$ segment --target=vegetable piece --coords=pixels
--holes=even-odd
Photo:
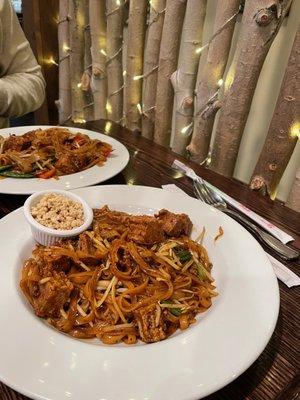
[[[169,308],[169,311],[175,316],[180,316],[182,312],[180,308]],[[172,301],[168,300],[166,300],[161,302],[164,304],[172,304]]]
[[[7,165],[3,166],[0,166],[0,172],[8,170],[12,168],[12,165]]]
[[[56,170],[55,168],[51,168],[53,169],[37,172],[36,175],[38,178],[47,179],[51,178],[56,175]]]
[[[207,278],[206,270],[205,268],[201,263],[197,263],[197,270],[199,279],[203,280],[204,282]]]
[[[183,263],[190,260],[192,257],[192,255],[190,251],[183,248],[179,246],[176,246],[174,249],[176,255],[179,259],[181,263]]]
[[[3,176],[11,178],[17,178],[24,179],[33,178],[34,176],[33,174],[29,173],[20,173],[12,171],[2,171],[1,173],[0,171],[0,176]]]

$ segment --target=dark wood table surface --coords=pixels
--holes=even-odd
[[[274,334],[263,352],[247,371],[226,387],[207,397],[206,400],[276,400],[295,400],[300,398],[299,349],[299,329],[300,287],[288,288],[279,281],[281,303],[279,317]],[[105,183],[108,184],[129,184],[159,187],[164,184],[174,183],[193,196],[191,181],[171,168],[173,160],[177,158],[187,163],[187,161],[168,150],[142,137],[137,133],[133,133],[113,123],[108,124],[104,121],[95,121],[77,126],[108,134],[126,145],[130,153],[130,161],[127,167],[119,174]],[[222,177],[190,161],[189,165],[202,177],[217,187],[249,207],[254,211],[271,221],[294,237],[293,247],[300,248],[300,235],[299,231],[300,221],[299,214],[287,208],[277,201],[273,202],[249,190],[247,186],[235,180]],[[27,196],[0,195],[0,219],[23,204]],[[0,400],[22,400],[27,399],[0,382]],[[299,274],[299,263],[295,262],[285,263],[290,269]]]

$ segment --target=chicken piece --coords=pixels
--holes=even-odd
[[[63,272],[67,273],[70,269],[72,264],[72,260],[69,256],[59,254],[55,254],[55,252],[50,252],[52,253],[48,254],[45,253],[43,259],[44,257],[45,264],[48,264],[41,267],[45,270],[47,270],[46,275],[44,271],[43,276],[48,276],[48,272],[49,270],[50,274],[54,272],[54,271],[59,272]]]
[[[66,154],[62,154],[59,158],[55,164],[55,168],[60,172],[64,174],[72,174],[82,170],[83,169],[88,165],[90,161],[88,156],[85,154],[78,154],[74,155],[70,153]]]
[[[156,342],[167,338],[166,325],[163,321],[161,313],[158,321],[156,321],[157,313],[157,308],[155,304],[153,304],[148,306],[140,308],[134,311],[134,316],[137,321],[139,332],[141,338],[144,342],[149,343]]]
[[[87,233],[83,232],[85,233],[80,234],[78,242],[78,249],[77,253],[79,256],[80,260],[84,263],[88,265],[95,265],[99,264],[100,260],[107,254],[100,251],[99,251],[93,246],[93,242],[91,238],[89,237]]]
[[[139,244],[151,245],[162,242],[164,239],[164,233],[162,227],[162,222],[151,216],[133,216],[124,212],[112,211],[106,206],[99,210],[94,210],[94,215],[95,219],[98,223],[98,229],[102,225],[104,230],[108,228],[114,229],[121,234],[127,229],[128,231],[128,238]]]
[[[4,151],[8,150],[12,150],[19,151],[25,150],[31,146],[31,140],[32,142],[31,134],[30,136],[29,133],[21,136],[12,135],[7,139],[6,140],[4,144]]]
[[[163,231],[169,236],[175,237],[179,237],[181,235],[189,235],[191,231],[192,227],[192,223],[188,215],[184,214],[177,214],[167,211],[169,210],[161,209],[159,213],[154,216],[162,222]]]
[[[139,244],[152,245],[157,243],[161,243],[164,239],[163,225],[162,222],[152,217],[144,216],[134,216],[129,221],[129,227],[128,238]]]
[[[52,277],[45,283],[39,283],[39,296],[33,299],[33,305],[36,315],[40,317],[58,317],[61,309],[68,300],[73,289],[72,283],[65,277],[64,273],[54,273]]]

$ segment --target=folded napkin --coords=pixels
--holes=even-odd
[[[300,285],[300,278],[293,272],[284,265],[282,263],[266,252],[266,254],[268,257],[273,267],[274,272],[278,279],[283,282],[286,286],[291,287]],[[163,189],[173,193],[180,193],[184,194],[188,196],[184,191],[174,184],[168,184],[166,185],[162,185]]]

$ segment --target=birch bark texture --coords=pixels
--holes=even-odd
[[[298,212],[300,212],[300,168],[298,168],[296,175],[295,180],[292,187],[288,197],[287,201],[285,205],[290,208]]]
[[[118,122],[122,119],[123,107],[123,78],[122,55],[123,32],[124,14],[124,0],[120,1],[120,5],[116,6],[116,0],[106,0],[107,30],[107,72],[108,94],[108,100],[111,110],[109,117],[113,121]]]
[[[187,0],[186,10],[182,32],[178,64],[177,69],[171,76],[171,81],[175,92],[174,103],[175,113],[172,115],[175,120],[173,124],[173,132],[172,137],[174,138],[172,146],[173,151],[180,154],[185,154],[186,149],[189,139],[190,127],[193,121],[194,99],[194,93],[199,62],[200,54],[196,50],[202,45],[202,36],[206,11],[206,0]]]
[[[181,35],[186,6],[186,0],[167,0],[161,43],[159,59],[159,64],[157,82],[155,121],[155,125],[154,142],[169,148],[171,134],[174,93],[170,78],[177,68],[177,64],[180,45]]]
[[[94,104],[94,119],[105,119],[107,116],[106,112],[107,92],[106,60],[106,25],[105,4],[105,0],[89,0],[89,15],[91,35],[91,44],[92,66],[92,73],[91,86],[93,94]]]
[[[148,1],[146,0],[131,0],[129,6],[128,38],[127,46],[126,91],[125,116],[126,122],[126,127],[131,130],[141,130],[141,117],[142,85],[142,79],[136,80],[133,78],[143,74],[143,55],[146,29],[146,25]]]
[[[84,119],[84,114],[83,110],[85,104],[84,95],[80,84],[82,75],[84,68],[84,28],[85,24],[84,15],[84,3],[80,0],[69,0],[69,10],[70,20],[69,24],[70,44],[70,66],[71,88],[72,119],[75,122],[82,122]]]
[[[242,135],[250,108],[256,85],[262,66],[272,42],[282,22],[290,7],[292,0],[253,0],[245,2],[245,6],[243,14],[241,31],[233,62],[232,77],[232,81],[227,90],[223,99],[214,143],[212,151],[210,168],[219,173],[229,177],[233,175],[236,160]]]
[[[272,119],[269,128],[265,143],[253,173],[250,186],[253,189],[262,191],[263,194],[269,194],[271,198],[275,197],[277,187],[292,154],[297,141],[300,130],[300,28],[298,28],[286,69]]]
[[[227,0],[226,2],[219,0],[217,6],[213,32],[213,37],[209,45],[206,63],[202,71],[198,71],[196,87],[193,133],[191,143],[186,147],[191,160],[201,163],[205,160],[208,154],[212,131],[216,114],[221,104],[218,99],[219,83],[223,76],[228,59],[235,24],[240,5],[240,0]]]
[[[69,120],[71,117],[72,110],[71,109],[71,95],[70,72],[70,57],[69,20],[69,0],[60,0],[59,7],[58,41],[59,47],[59,98],[56,103],[58,109],[59,117],[59,123],[62,124]]]
[[[84,18],[85,22],[84,33],[84,69],[81,80],[81,89],[84,93],[84,98],[85,102],[84,109],[84,118],[87,122],[94,119],[93,95],[91,89],[92,58],[91,57],[91,35],[89,21],[89,6],[88,2],[85,2],[84,7]]]
[[[152,140],[154,135],[155,113],[156,89],[157,87],[157,72],[159,59],[160,45],[164,20],[164,15],[166,3],[166,0],[152,0],[150,7],[150,13],[148,30],[144,54],[144,63],[143,76],[144,74],[143,87],[142,104],[143,104],[142,127],[142,135]]]

